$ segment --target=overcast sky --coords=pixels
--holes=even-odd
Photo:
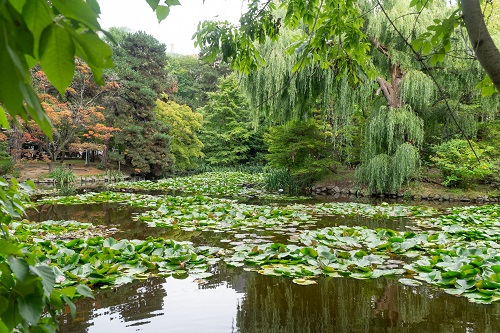
[[[195,54],[199,52],[194,47],[191,38],[195,31],[198,21],[214,19],[226,19],[234,23],[238,21],[242,11],[242,0],[206,0],[204,5],[202,0],[180,0],[182,6],[178,6],[172,7],[170,14],[166,20],[159,24],[154,13],[145,0],[98,0],[101,9],[100,22],[101,26],[105,29],[112,27],[126,27],[133,31],[137,31],[141,30],[152,35],[161,42],[166,44],[168,52],[173,47],[175,53],[184,54]]]

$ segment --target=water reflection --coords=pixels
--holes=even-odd
[[[63,315],[60,321],[60,332],[76,333],[121,332],[215,332],[236,332],[235,323],[238,304],[243,295],[226,284],[222,284],[212,288],[200,289],[198,283],[191,279],[177,280],[172,278],[164,279],[155,278],[120,287],[112,291],[103,291],[96,293],[96,300],[84,300],[77,302],[78,313],[76,319],[72,320],[69,314]]]
[[[496,332],[500,324],[500,305],[481,305],[470,303],[464,298],[455,297],[425,286],[415,287],[403,286],[392,278],[382,278],[374,280],[360,280],[341,278],[320,278],[317,285],[299,286],[292,283],[289,279],[265,276],[239,269],[231,269],[221,266],[214,278],[201,285],[189,278],[184,280],[154,278],[120,287],[114,290],[97,292],[95,300],[83,300],[77,303],[78,314],[74,322],[67,313],[61,319],[61,332],[83,333],[140,331],[145,332],[175,332],[260,333],[264,332],[281,333],[350,332],[354,333],[379,332],[417,333],[426,332],[470,332],[485,333]]]
[[[82,300],[77,303],[77,315],[74,321],[67,312],[61,318],[61,332],[82,333],[109,332],[161,332],[274,333],[343,332],[362,333],[395,332],[399,333],[446,332],[488,333],[497,331],[500,326],[500,304],[484,305],[469,303],[466,298],[448,295],[427,286],[413,287],[400,285],[395,278],[383,278],[372,280],[336,279],[330,278],[318,279],[318,285],[299,286],[292,283],[289,279],[263,276],[256,273],[227,267],[222,264],[211,269],[215,275],[205,283],[199,284],[191,278],[183,280],[152,278],[112,289],[96,292],[94,300]],[[125,232],[114,236],[139,239],[151,236],[193,241],[195,245],[221,245],[220,240],[231,237],[230,233],[220,233],[196,231],[188,232],[150,228],[132,220],[132,215],[141,210],[117,204],[62,206],[47,205],[30,212],[30,220],[71,220],[114,225]],[[316,227],[339,225],[364,225],[371,228],[384,227],[401,230],[410,222],[405,219],[388,220],[338,216],[322,220]]]

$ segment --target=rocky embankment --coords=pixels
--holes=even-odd
[[[351,197],[377,197],[381,198],[404,199],[418,201],[439,201],[456,202],[491,203],[500,202],[500,197],[495,197],[486,195],[450,194],[446,193],[442,194],[412,193],[408,191],[390,194],[380,194],[370,193],[365,190],[361,190],[353,187],[347,188],[342,188],[336,185],[318,185],[311,188],[311,194],[315,196]]]

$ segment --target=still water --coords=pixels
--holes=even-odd
[[[223,264],[213,268],[214,276],[206,281],[195,281],[189,277],[182,280],[171,278],[151,278],[115,288],[95,292],[95,300],[85,299],[77,302],[77,314],[74,320],[67,312],[60,318],[60,332],[76,333],[121,332],[206,332],[227,333],[231,332],[254,333],[374,332],[474,332],[481,333],[498,332],[500,328],[500,304],[484,305],[470,303],[464,298],[452,296],[426,285],[415,287],[400,285],[396,278],[383,278],[367,280],[358,280],[346,278],[320,278],[317,285],[303,286],[296,285],[286,278],[264,276],[238,268],[228,268]],[[46,205],[31,213],[30,218],[34,220],[51,220],[71,219],[83,222],[101,223],[127,231],[115,235],[115,237],[144,238],[151,235],[182,240],[189,240],[198,245],[203,244],[220,246],[220,236],[214,233],[197,231],[189,232],[161,230],[146,227],[132,220],[132,215],[136,210],[114,204],[99,205],[61,206]],[[345,224],[375,226],[380,226],[381,220],[345,219],[340,220],[332,219],[321,222],[326,225]],[[401,219],[382,226],[397,229],[404,228],[405,220]]]

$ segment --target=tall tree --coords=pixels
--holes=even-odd
[[[230,71],[226,63],[217,62],[210,64],[200,59],[196,56],[170,55],[167,62],[167,71],[175,78],[176,84],[175,90],[170,94],[169,98],[178,103],[187,105],[194,110],[205,105],[208,101],[208,92],[216,91],[218,79],[228,75]]]
[[[233,75],[220,79],[217,92],[209,93],[209,101],[207,105],[198,110],[202,113],[204,118],[202,134],[199,136],[204,144],[205,161],[211,165],[230,166],[247,163],[258,162],[259,157],[264,150],[262,139],[262,131],[254,131],[252,124],[252,117],[249,109],[248,102],[240,90],[237,78]]]
[[[107,101],[107,105],[111,110],[114,121],[113,126],[122,129],[116,136],[115,143],[127,164],[133,167],[139,172],[152,176],[164,175],[170,171],[172,164],[170,149],[169,127],[164,123],[158,120],[154,110],[156,101],[162,93],[169,93],[172,86],[172,81],[165,69],[167,57],[165,52],[166,47],[152,36],[142,32],[130,33],[121,31],[117,29],[111,29],[110,33],[116,37],[117,44],[113,45],[115,69],[110,75],[115,77],[120,88],[116,98]]]

